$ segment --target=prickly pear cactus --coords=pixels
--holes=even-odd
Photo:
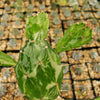
[[[29,17],[27,21],[28,21],[29,24],[26,27],[26,34],[28,39],[29,39],[26,44],[22,49],[22,53],[20,53],[18,64],[16,66],[15,71],[18,82],[19,87],[22,93],[24,93],[25,97],[29,99],[30,100],[55,100],[60,93],[62,78],[63,80],[63,71],[61,67],[60,66],[60,56],[54,52],[52,48],[51,48],[46,40],[45,40],[47,36],[48,27],[49,23],[45,13],[41,13],[34,17]]]
[[[78,24],[74,24],[68,28],[64,35],[59,41],[57,45],[55,51],[56,49],[56,52],[60,53],[58,52],[68,51],[72,49],[73,48],[77,48],[83,45],[88,43],[92,38],[92,30],[83,23],[81,22]]]
[[[28,98],[30,100],[54,100],[60,93],[61,84],[63,77],[63,72],[61,67],[60,66],[60,59],[59,55],[56,54],[46,41],[44,41],[39,44],[33,43],[30,41],[28,41],[25,46],[22,50],[22,54],[21,52],[18,63],[15,69],[16,74],[18,82],[19,87],[21,90],[21,92],[25,94],[26,98]]]
[[[28,18],[27,19],[26,25],[27,23],[26,28],[26,36],[27,38],[32,40],[36,42],[40,42],[45,39],[46,39],[48,31],[49,24],[49,20],[47,14],[43,13],[39,13],[39,14],[33,17],[31,16]]]

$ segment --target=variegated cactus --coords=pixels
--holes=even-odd
[[[55,51],[52,49],[46,40],[47,35],[48,31],[49,24],[49,20],[46,13],[40,13],[39,14],[33,17],[32,16],[27,18],[26,32],[26,36],[28,40],[26,43],[27,44],[23,47],[19,57],[19,60],[15,68],[15,71],[18,82],[19,87],[22,93],[24,93],[25,97],[29,99],[30,100],[55,100],[60,93],[61,85],[63,77],[63,68],[60,67],[60,57],[56,52],[61,53],[59,52],[70,50],[74,47],[75,48],[76,48],[83,45],[83,44],[87,43],[91,40],[92,34],[91,30],[88,28],[86,28],[85,24],[81,23],[72,25],[67,31],[64,35],[64,37],[62,37],[58,43],[56,48]],[[4,53],[5,56],[0,55],[1,58],[2,56],[2,59],[0,59],[0,63],[2,66],[7,65],[14,65],[17,63],[10,57],[5,55]],[[1,52],[0,52],[1,54],[3,53]],[[7,61],[8,59],[8,63]]]
[[[58,52],[68,51],[72,49],[73,48],[77,48],[83,45],[88,43],[92,38],[92,33],[91,29],[84,24],[85,23],[80,22],[79,24],[74,24],[68,28],[66,32],[65,31],[64,35],[59,41],[57,45],[55,51],[56,49],[56,52],[60,53]]]
[[[60,93],[61,84],[63,77],[63,72],[61,67],[60,66],[60,59],[59,55],[56,54],[46,41],[44,41],[38,44],[34,43],[30,42],[32,41],[27,41],[26,45],[25,46],[22,50],[22,54],[21,52],[18,63],[15,70],[18,81],[19,88],[21,89],[22,93],[24,93],[27,99],[28,98],[30,100],[54,100]]]
[[[27,98],[30,100],[54,100],[60,93],[61,84],[63,77],[63,72],[61,67],[60,66],[60,59],[59,55],[55,53],[53,49],[50,47],[48,43],[45,39],[46,39],[49,25],[49,21],[46,14],[44,13],[39,13],[39,15],[34,17],[29,17],[27,21],[26,31],[26,35],[29,40],[28,40],[26,44],[22,50],[22,52],[20,55],[18,63],[15,69],[16,74],[18,81],[19,88],[21,89],[21,92],[25,94],[26,98]]]

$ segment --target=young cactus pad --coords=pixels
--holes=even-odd
[[[56,52],[60,53],[58,52],[68,51],[72,49],[73,48],[77,48],[83,45],[88,43],[92,38],[92,30],[83,23],[81,22],[78,24],[74,24],[68,28],[64,35],[59,41],[57,45],[55,51],[56,49]]]
[[[49,20],[47,14],[43,13],[39,13],[39,14],[33,17],[31,16],[27,18],[27,20],[26,25],[27,23],[26,28],[26,36],[27,38],[35,41],[38,42],[43,40],[46,39],[48,31],[49,24]]]
[[[0,66],[12,66],[16,65],[16,61],[6,54],[0,51]]]
[[[18,63],[15,69],[16,75],[18,82],[19,87],[22,93],[24,93],[27,99],[28,98],[30,100],[55,100],[60,93],[62,78],[63,80],[63,71],[61,67],[60,66],[60,59],[59,55],[57,55],[45,40],[44,41],[38,44],[34,43],[30,42],[32,41],[27,41],[26,45],[25,46],[22,50],[22,54],[21,52]]]

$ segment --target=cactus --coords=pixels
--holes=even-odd
[[[60,37],[55,37],[55,41],[56,45],[58,44]]]
[[[21,92],[25,94],[25,97],[31,100],[38,100],[42,99],[53,100],[60,94],[61,83],[63,78],[63,71],[61,67],[60,69],[60,59],[59,55],[57,55],[49,45],[45,39],[47,35],[48,27],[49,26],[44,26],[49,24],[45,13],[41,13],[37,16],[33,17],[29,17],[27,23],[33,25],[29,27],[29,25],[26,26],[26,34],[27,36],[31,35],[33,37],[28,37],[28,38],[33,40],[35,42],[33,42],[30,40],[29,39],[24,47],[23,46],[22,52],[19,57],[19,60],[17,65],[15,69],[17,80],[18,78],[18,84],[21,91]],[[30,30],[35,33],[32,34],[27,34],[27,32],[29,32],[31,33]],[[35,31],[33,28],[35,24],[36,27],[35,27],[37,30]],[[38,38],[41,37],[40,40],[36,39],[37,38]],[[31,21],[33,19],[35,19],[35,20]],[[36,32],[37,31],[38,33],[37,35]],[[37,18],[39,19],[37,20],[36,20]],[[43,31],[45,32],[40,32]],[[36,36],[38,35],[39,34],[39,36]],[[21,75],[22,77],[19,76]],[[41,43],[40,41],[41,39]],[[37,23],[39,24],[36,24]],[[32,29],[34,30],[31,30]],[[28,60],[29,59],[31,60]]]
[[[72,87],[68,84],[70,83],[62,83],[61,88],[61,90],[70,90],[71,88]]]
[[[68,0],[69,5],[72,6],[78,5],[78,0]]]
[[[77,18],[81,16],[81,12],[75,12],[75,17],[77,17]]]
[[[51,3],[51,9],[54,10],[56,9],[56,3]]]
[[[96,9],[100,9],[100,3],[98,2],[95,6]]]
[[[94,18],[92,20],[92,24],[95,25],[96,25],[98,21],[96,20],[98,19]]]
[[[45,10],[45,5],[44,4],[40,4],[39,7],[39,9],[43,10],[44,8]]]
[[[67,8],[66,7],[62,7],[62,10],[63,12],[67,10]]]
[[[68,20],[67,23],[68,26],[70,26],[74,24],[74,20]]]
[[[70,17],[71,15],[71,11],[67,9],[64,11],[64,16],[66,17]]]
[[[16,17],[24,19],[24,17],[25,17],[23,13],[16,13]]]
[[[96,0],[89,0],[89,4],[93,6],[94,6],[99,2]]]
[[[29,16],[26,22],[27,26],[26,24],[26,36],[27,38],[32,40],[36,42],[37,40],[37,42],[40,41],[40,42],[45,39],[46,39],[48,31],[49,24],[49,20],[47,15],[44,13],[40,13],[34,17],[30,16],[30,18]]]
[[[27,12],[27,17],[33,16],[31,15],[34,13],[30,12]]]
[[[14,29],[12,33],[15,35],[18,35],[19,34],[19,30],[18,29]]]
[[[0,83],[0,97],[4,96],[7,92],[7,89],[3,83]]]
[[[93,66],[93,70],[97,73],[99,73],[100,71],[100,64],[96,64]]]
[[[85,13],[86,18],[92,17],[91,16],[90,12],[86,12],[88,13]]]
[[[55,28],[54,30],[55,34],[61,34],[61,29],[59,28]]]
[[[82,68],[80,67],[76,67],[75,72],[76,75],[81,75],[82,73]]]
[[[100,42],[100,37],[99,38],[98,36],[97,41]]]
[[[0,30],[0,37],[3,37],[4,35],[4,31],[2,30]]]
[[[28,8],[29,10],[33,10],[34,6],[31,4],[27,6],[29,7]]]
[[[16,20],[15,23],[16,25],[20,25],[21,24],[20,20]]]
[[[63,74],[66,74],[69,70],[69,66],[65,64],[62,64],[63,70]]]
[[[68,51],[72,49],[72,48],[76,48],[88,43],[92,38],[92,33],[91,29],[84,24],[85,23],[80,22],[79,24],[74,24],[68,28],[66,32],[64,33],[63,37],[61,37],[55,49],[55,51],[59,53],[59,52]]]
[[[91,50],[90,55],[92,59],[96,59],[98,55],[98,53],[94,51],[92,51]]]
[[[57,12],[56,11],[52,11],[51,14],[52,17],[56,17],[57,16]]]
[[[100,16],[100,11],[97,11],[97,15]]]
[[[87,89],[88,88],[84,85],[81,85],[80,87],[80,91],[84,93]]]
[[[80,59],[82,56],[83,55],[79,52],[75,52],[77,51],[73,52],[72,57],[74,60],[80,60]]]
[[[54,17],[53,22],[55,25],[59,25],[61,22],[59,18],[55,18]]]
[[[5,9],[7,12],[12,10],[11,9],[9,6],[8,6],[6,6]]]
[[[1,0],[0,3],[1,6],[3,4]]]
[[[84,10],[89,10],[90,9],[90,5],[88,4],[84,4],[83,7]]]
[[[3,73],[3,77],[6,78],[10,77],[11,75],[11,71],[9,69],[4,72]]]
[[[9,42],[9,46],[14,47],[18,46],[17,45],[17,40],[15,39],[10,39]]]
[[[100,26],[96,26],[95,31],[97,34],[100,33]]]
[[[7,21],[2,21],[1,24],[1,26],[6,27],[8,26]]]
[[[93,100],[100,100],[100,97],[98,97]]]
[[[7,14],[5,14],[2,16],[4,20],[5,20],[9,19],[9,15]]]

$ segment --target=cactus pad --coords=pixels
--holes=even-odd
[[[59,41],[57,45],[55,51],[56,49],[56,52],[60,53],[58,52],[68,51],[72,49],[73,48],[77,48],[83,45],[88,43],[92,38],[92,33],[91,29],[84,24],[85,23],[80,22],[79,24],[74,24],[68,28],[64,35]]]
[[[42,100],[40,99],[47,100],[53,100],[58,96],[60,92],[61,84],[63,77],[63,71],[61,67],[60,66],[60,59],[59,55],[56,54],[46,41],[44,41],[39,44],[31,43],[31,41],[28,41],[25,46],[22,50],[22,54],[21,52],[18,63],[15,69],[16,74],[18,81],[19,88],[20,88],[22,93],[24,93],[26,97],[30,100]]]

